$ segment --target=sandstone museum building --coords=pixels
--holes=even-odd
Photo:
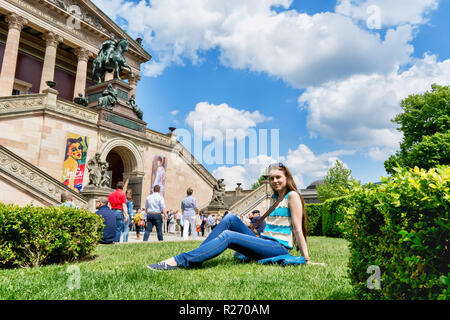
[[[193,188],[200,208],[207,208],[218,185],[217,179],[183,147],[177,139],[173,127],[164,133],[153,130],[143,119],[143,106],[136,106],[136,88],[142,80],[140,74],[142,64],[153,58],[143,47],[140,39],[132,38],[89,0],[0,0],[0,202],[25,205],[31,202],[39,206],[50,206],[60,203],[60,195],[65,190],[72,192],[74,201],[84,208],[93,210],[92,200],[110,188],[114,188],[117,181],[123,180],[132,191],[135,207],[143,207],[153,185],[161,185],[167,208],[178,210],[188,187]],[[255,208],[265,211],[268,207],[271,191],[267,183],[263,183],[257,190],[242,190],[239,185],[234,191],[222,191],[223,201],[222,207],[238,214],[249,212]],[[301,191],[307,202],[316,202],[315,189],[306,189]]]

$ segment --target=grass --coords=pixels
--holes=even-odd
[[[275,265],[260,265],[256,263],[242,263],[233,257],[234,251],[228,250],[221,255],[204,263],[202,267],[193,269],[181,269],[168,272],[153,271],[146,268],[147,264],[154,263],[184,251],[192,250],[199,245],[199,241],[124,244],[116,245],[99,245],[96,250],[92,259],[76,263],[60,265],[51,265],[37,268],[0,270],[0,299],[25,300],[35,299],[44,300],[50,299],[63,300],[67,299],[86,300],[133,299],[181,300],[185,299],[220,300],[296,300],[355,299],[354,293],[347,277],[348,246],[346,240],[322,237],[308,237],[308,247],[312,261],[325,262],[326,266],[305,265],[282,267]],[[79,288],[75,280],[79,271]]]

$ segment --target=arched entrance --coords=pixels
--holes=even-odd
[[[133,193],[133,199],[134,207],[138,209],[141,205],[142,193],[142,185],[144,173],[143,170],[142,154],[138,150],[134,144],[127,140],[117,138],[110,141],[102,147],[101,154],[101,160],[108,162],[111,180],[111,188],[116,188],[117,181],[124,181],[125,185],[125,191],[130,188]]]
[[[109,168],[108,172],[110,176],[110,187],[112,188],[116,188],[117,182],[122,181],[124,181],[124,165],[123,161],[121,157],[117,152],[117,151],[113,149],[108,154],[106,158],[106,162],[109,164]]]

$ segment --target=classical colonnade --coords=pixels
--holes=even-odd
[[[28,24],[28,20],[15,13],[11,12],[5,17],[8,24],[8,30],[7,37],[0,76],[0,96],[11,96],[14,85],[17,61],[19,49],[20,37],[23,27]],[[45,54],[44,58],[41,78],[39,92],[41,92],[48,87],[46,82],[54,80],[55,67],[58,45],[64,40],[62,36],[52,31],[46,31],[43,38],[46,42]],[[74,51],[78,59],[74,87],[73,97],[77,97],[80,92],[84,97],[85,93],[88,66],[88,60],[96,55],[96,54],[83,47],[77,47]],[[130,94],[136,94],[136,86],[140,76],[129,77],[129,83],[132,89]],[[113,73],[107,73],[104,80],[107,81],[113,78]]]

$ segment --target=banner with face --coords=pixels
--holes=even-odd
[[[167,162],[167,158],[163,156],[156,155],[154,157],[152,169],[152,187],[151,189],[153,193],[153,188],[156,184],[160,186],[160,193],[164,198],[165,182],[166,178]]]
[[[63,164],[63,171],[62,182],[70,188],[81,192],[83,180],[87,155],[88,143],[88,137],[77,134],[72,133],[68,133],[66,142],[64,163]]]

